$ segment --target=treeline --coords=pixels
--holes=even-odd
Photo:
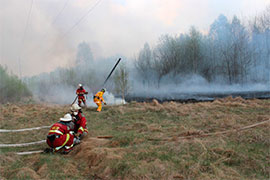
[[[22,100],[23,98],[32,96],[32,94],[28,88],[27,88],[26,84],[21,81],[16,75],[11,74],[7,72],[7,69],[0,65],[0,103],[13,102],[18,102]]]
[[[102,86],[107,76],[113,67],[118,57],[111,57],[104,59],[100,59],[94,60],[91,50],[88,43],[83,42],[78,45],[77,54],[75,58],[74,64],[72,64],[70,68],[58,68],[53,71],[49,73],[43,73],[29,78],[25,78],[24,80],[38,99],[44,101],[65,103],[70,101],[69,97],[74,99],[75,95],[75,91],[79,83],[83,85],[86,90],[90,93],[95,93],[102,88]],[[127,87],[127,78],[123,76],[121,69],[124,69],[119,67],[113,74],[110,80],[107,84],[106,88],[111,92],[117,92],[119,95],[122,94],[122,89],[119,89],[119,87]],[[117,84],[117,87],[114,85]]]
[[[163,79],[169,79],[176,84],[181,83],[181,79],[189,75],[198,75],[203,77],[209,82],[222,82],[225,84],[243,84],[252,82],[255,83],[270,83],[270,6],[262,14],[249,21],[248,25],[244,25],[235,15],[230,22],[224,15],[220,15],[211,26],[208,34],[203,34],[192,26],[187,34],[181,34],[177,36],[165,35],[160,38],[158,44],[151,49],[148,43],[145,43],[144,47],[139,53],[134,64],[139,75],[145,84],[151,85],[156,84],[159,86]]]
[[[212,24],[208,32],[204,35],[194,27],[191,27],[188,33],[173,36],[171,35],[165,35],[161,36],[157,44],[151,48],[147,42],[134,61],[130,61],[126,58],[122,56],[116,56],[103,59],[94,59],[89,44],[85,42],[79,43],[74,63],[70,65],[70,68],[59,68],[49,73],[44,73],[24,80],[30,88],[32,92],[42,100],[51,101],[62,101],[64,103],[70,102],[74,97],[78,83],[82,83],[90,93],[94,93],[101,88],[104,81],[119,57],[123,59],[111,78],[106,85],[107,90],[123,97],[127,94],[139,91],[146,92],[144,88],[153,87],[159,87],[166,88],[166,84],[174,84],[178,85],[187,81],[193,82],[190,77],[198,77],[200,81],[213,83],[226,84],[270,83],[270,7],[268,7],[265,12],[250,20],[245,24],[236,16],[229,20],[224,15],[220,15]],[[66,101],[67,97],[71,98]]]

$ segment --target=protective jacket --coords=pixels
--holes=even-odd
[[[97,110],[98,111],[100,112],[102,109],[102,102],[104,102],[105,104],[103,97],[104,92],[100,91],[99,92],[95,94],[93,98],[95,103],[96,103],[98,107]]]
[[[94,98],[94,102],[100,101],[103,102],[104,101],[103,96],[104,92],[100,91],[99,92],[95,94]]]
[[[77,115],[74,115],[72,114],[74,120],[73,121],[75,125],[74,126],[74,130],[72,130],[76,133],[81,134],[86,133],[86,134],[88,133],[87,126],[87,122],[85,117],[82,112],[79,111]]]
[[[76,92],[76,93],[78,97],[78,102],[79,106],[83,101],[85,105],[85,96],[84,95],[89,93],[87,92],[86,92],[84,88],[81,87],[77,89]]]
[[[71,122],[66,122],[60,121],[51,126],[49,133],[47,137],[47,144],[54,149],[55,152],[59,151],[60,149],[64,148],[64,151],[69,152],[73,147],[74,135],[70,133],[70,128],[69,126]]]

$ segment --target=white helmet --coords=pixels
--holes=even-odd
[[[82,84],[78,84],[79,89],[81,86],[82,88]]]
[[[73,112],[81,109],[81,107],[77,104],[73,104],[70,109],[72,110],[70,111],[74,111]]]
[[[66,114],[65,115],[63,118],[60,118],[60,121],[68,122],[72,120],[72,116],[68,113]]]

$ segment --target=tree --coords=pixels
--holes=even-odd
[[[138,73],[143,79],[143,81],[147,81],[148,85],[150,84],[150,79],[152,78],[153,66],[153,57],[152,52],[148,43],[146,43],[145,42],[144,47],[139,53],[139,54],[138,58],[135,61],[135,67]]]
[[[115,73],[114,78],[114,82],[115,90],[117,94],[121,94],[121,96],[123,100],[125,99],[125,95],[127,95],[127,94],[131,87],[130,88],[129,81],[129,74],[125,65],[123,64],[121,64],[119,69],[115,71],[117,72]]]
[[[235,83],[244,83],[245,80],[247,75],[247,71],[249,67],[251,64],[251,56],[252,50],[249,46],[248,38],[248,34],[244,27],[236,16],[234,16],[234,17],[231,24],[230,25],[230,33],[231,31],[229,42],[227,45],[227,47],[222,50],[223,55],[225,58],[223,62],[224,71],[228,78],[230,84]]]
[[[160,37],[159,43],[155,49],[154,48],[153,57],[154,61],[153,68],[155,71],[157,75],[158,86],[159,88],[162,77],[170,73],[172,73],[174,76],[180,72],[179,68],[182,66],[183,62],[181,56],[183,51],[181,49],[180,39],[175,37],[172,37],[168,35],[165,35]]]
[[[256,79],[258,78],[263,81],[266,82],[270,82],[270,30],[270,6],[268,6],[264,12],[254,17],[250,23],[250,27],[252,35],[252,44],[253,48],[256,52],[256,53],[253,57],[256,66],[252,69],[256,72],[253,73],[257,75]]]
[[[23,83],[17,76],[8,73],[6,68],[5,68],[0,65],[0,101],[1,103],[12,102],[17,102],[21,100],[25,97],[31,97],[32,95],[31,91],[28,88],[25,83]]]
[[[224,15],[220,15],[219,17],[211,26],[209,37],[211,48],[212,50],[210,56],[211,61],[215,64],[212,68],[215,68],[215,74],[219,74],[226,78],[230,84],[235,83],[242,83],[246,80],[247,76],[247,72],[252,62],[251,57],[253,52],[251,48],[250,49],[249,38],[248,33],[245,28],[241,23],[239,19],[235,15],[230,24],[227,19]]]
[[[76,65],[77,65],[81,66],[85,68],[88,67],[87,69],[89,69],[89,68],[93,62],[93,56],[90,48],[88,43],[84,42],[83,42],[78,45],[78,49],[76,59]]]
[[[210,28],[208,36],[208,43],[209,47],[207,51],[207,56],[210,67],[210,71],[212,75],[213,80],[218,77],[223,77],[225,73],[224,72],[224,68],[223,63],[225,59],[223,52],[225,48],[226,49],[229,43],[230,31],[230,24],[227,18],[227,17],[222,14],[210,25]]]
[[[202,57],[201,48],[201,35],[199,31],[194,28],[196,27],[191,27],[189,35],[189,38],[187,44],[187,51],[186,53],[190,70],[191,73],[195,74],[199,74],[199,65],[201,61]]]

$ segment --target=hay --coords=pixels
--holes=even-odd
[[[37,172],[42,178],[46,177],[46,176],[48,173],[48,168],[47,164],[43,164],[37,171]]]
[[[4,155],[0,155],[0,164],[9,164],[13,163],[18,160],[17,156],[14,156],[14,154],[6,154]]]
[[[41,179],[39,175],[33,170],[27,167],[23,167],[25,168],[21,168],[16,172],[16,176],[14,177],[21,179],[25,179],[30,177],[31,179],[35,180],[39,180]]]

